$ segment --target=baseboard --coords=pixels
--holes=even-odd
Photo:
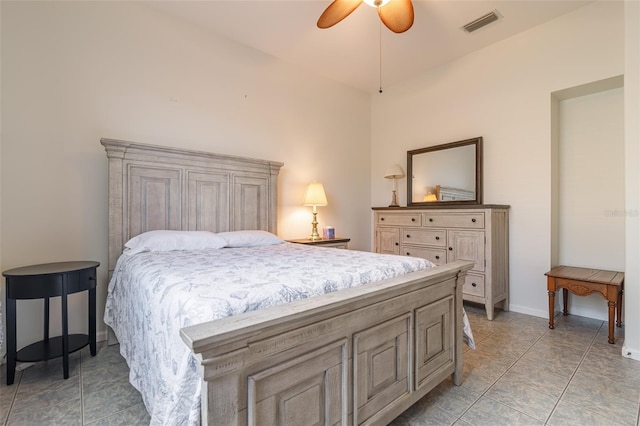
[[[548,310],[543,310],[533,309],[529,307],[525,306],[509,304],[509,310],[515,312],[548,319]]]
[[[622,356],[626,358],[632,359],[638,361],[640,361],[640,350],[631,348],[623,344],[622,349]]]

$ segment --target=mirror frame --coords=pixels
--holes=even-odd
[[[482,179],[483,175],[482,168],[482,145],[483,137],[477,137],[460,141],[407,151],[407,206],[437,206],[444,207],[454,205],[475,205],[482,204]],[[424,202],[426,201],[415,202],[412,200],[413,188],[413,156],[435,151],[440,151],[469,145],[474,145],[476,149],[475,164],[476,168],[475,179],[475,199],[471,200],[434,201]]]

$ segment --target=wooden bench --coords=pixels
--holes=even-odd
[[[549,328],[554,330],[555,294],[558,289],[563,288],[563,316],[568,315],[567,304],[569,291],[575,295],[584,296],[595,292],[601,294],[608,302],[608,320],[609,324],[608,337],[608,343],[615,344],[614,329],[614,314],[616,318],[616,326],[622,327],[621,311],[622,307],[622,298],[624,290],[624,273],[620,272],[585,268],[562,266],[557,266],[545,274],[548,278],[549,314]]]

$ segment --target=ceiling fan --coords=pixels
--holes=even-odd
[[[414,18],[414,12],[411,0],[334,0],[325,10],[318,20],[317,25],[320,28],[328,28],[336,24],[345,18],[355,10],[363,1],[373,7],[376,7],[381,20],[387,28],[396,33],[401,33],[406,31],[412,26]]]

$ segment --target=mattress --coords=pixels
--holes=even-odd
[[[198,424],[200,420],[200,403],[201,383],[196,359],[181,339],[179,331],[183,327],[361,285],[435,266],[426,259],[285,243],[258,247],[138,253],[134,255],[123,255],[119,258],[109,285],[104,320],[114,331],[120,343],[120,351],[130,367],[130,382],[141,394],[153,424]]]

